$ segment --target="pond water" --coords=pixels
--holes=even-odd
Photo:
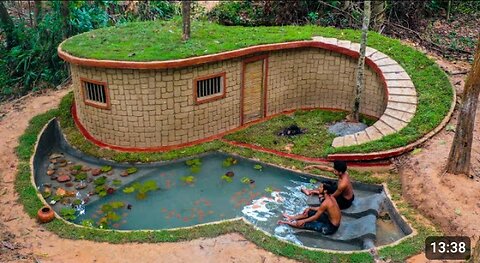
[[[49,149],[40,150],[41,156],[35,159],[35,181],[41,193],[47,186],[53,192],[60,188],[75,195],[70,198],[64,198],[52,206],[60,215],[63,208],[70,207],[73,199],[82,200],[81,204],[73,207],[77,208],[75,223],[82,224],[90,223],[95,227],[101,226],[122,230],[153,230],[186,227],[228,219],[243,217],[257,227],[283,240],[310,247],[338,250],[359,250],[365,247],[364,239],[344,241],[326,238],[316,233],[299,234],[292,227],[277,224],[283,213],[295,214],[303,211],[307,206],[307,197],[299,191],[302,187],[313,188],[315,182],[308,175],[280,168],[240,157],[218,152],[205,154],[189,161],[183,160],[157,164],[119,164],[82,155],[72,149],[55,145]],[[71,172],[71,167],[80,165],[88,168],[88,186],[80,190],[74,190],[80,182],[60,183],[46,175],[51,164],[51,156],[61,152],[66,163],[63,169],[57,163],[56,174],[62,174],[64,168]],[[405,236],[405,229],[401,229],[396,221],[388,218],[378,219],[372,221],[375,240],[373,240],[375,246],[391,243]],[[355,183],[354,187],[356,202],[373,197],[380,198],[384,204],[387,198],[381,187]],[[107,185],[116,190],[100,198],[98,194],[93,194],[95,188],[94,181],[103,176]],[[371,212],[352,213],[342,211],[342,226],[363,218]],[[108,164],[113,169],[109,172],[96,176],[92,176],[91,169],[99,168]],[[138,168],[136,172],[126,177],[119,175],[131,166]],[[376,213],[385,213],[385,208],[378,206]],[[48,197],[46,202],[51,202],[53,197]],[[233,177],[224,176],[231,172]],[[389,213],[396,213],[390,207]],[[116,187],[111,185],[116,180]]]

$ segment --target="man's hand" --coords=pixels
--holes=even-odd
[[[305,221],[303,220],[300,220],[296,221],[296,226],[299,227],[303,227],[305,223]]]

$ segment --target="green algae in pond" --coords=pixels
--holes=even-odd
[[[225,175],[224,175],[220,177],[222,178],[221,179],[226,182],[230,183],[233,182],[233,178],[229,176]]]
[[[101,172],[105,173],[111,171],[112,169],[112,167],[110,166],[103,166],[100,168]]]
[[[84,219],[86,220],[82,220],[81,223],[82,226],[93,228],[95,223],[94,220],[90,219]]]
[[[133,186],[131,187],[125,187],[123,190],[123,192],[129,194],[127,193],[131,193],[135,192],[135,188]]]
[[[124,193],[132,193],[136,191],[137,195],[136,194],[137,199],[142,199],[146,198],[148,192],[157,190],[160,188],[157,186],[157,182],[153,180],[149,180],[142,183],[138,182],[135,182],[132,186],[126,187],[123,190]]]
[[[225,159],[222,164],[223,167],[227,168],[238,163],[238,161],[232,157],[229,157]]]
[[[316,179],[312,178],[308,181],[312,184],[316,184],[318,181]]]
[[[81,165],[75,165],[71,167],[71,170],[80,171],[81,170],[83,166]]]
[[[65,219],[69,221],[73,221],[77,218],[76,214],[76,210],[72,208],[65,207],[60,210],[60,215]]]
[[[191,175],[189,176],[184,176],[180,178],[180,180],[188,184],[191,184],[195,182],[195,177]]]
[[[87,179],[87,173],[85,172],[82,172],[78,173],[78,174],[73,177],[75,177],[75,181],[81,181]]]
[[[191,159],[186,161],[186,165],[189,166],[192,173],[199,173],[201,170],[201,164],[202,164],[200,159],[196,158],[195,159]]]
[[[127,174],[131,175],[132,174],[136,173],[138,170],[138,168],[134,167],[130,167],[126,169]]]
[[[253,168],[256,170],[262,171],[261,170],[263,169],[262,165],[258,164],[255,164]]]
[[[97,186],[101,186],[105,184],[107,179],[105,176],[101,176],[103,177],[100,177],[94,180],[94,184]]]
[[[122,181],[118,179],[114,179],[112,182],[112,185],[117,186],[117,187],[121,185],[122,183]]]

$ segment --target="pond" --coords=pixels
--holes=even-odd
[[[99,227],[124,230],[153,230],[195,226],[201,224],[242,217],[260,229],[281,239],[309,247],[339,250],[359,250],[367,247],[384,245],[398,240],[411,232],[392,207],[381,186],[355,183],[354,188],[356,198],[353,206],[343,212],[342,223],[347,228],[343,231],[358,232],[353,236],[349,233],[326,237],[310,231],[300,232],[288,226],[277,224],[283,213],[297,214],[307,207],[307,197],[299,191],[303,187],[313,188],[318,180],[308,175],[224,153],[214,152],[187,159],[155,164],[119,164],[86,156],[72,149],[63,142],[57,131],[53,131],[43,150],[40,140],[35,161],[35,180],[40,192],[44,192],[47,187],[53,192],[57,193],[59,188],[70,194],[70,198],[63,197],[52,206],[60,214],[71,207],[76,208],[75,215],[71,218],[75,223]],[[73,166],[84,170],[88,177],[75,183],[73,179],[69,183],[60,183],[47,175],[47,171],[56,165],[55,174],[71,171]],[[104,181],[105,189],[114,189],[103,196],[94,190],[99,186],[98,181]],[[92,176],[92,170],[104,167],[111,167],[97,176]],[[53,156],[65,163],[61,167],[57,161],[52,165]],[[368,229],[363,230],[354,224],[368,225]],[[83,182],[87,186],[82,189],[74,189]],[[45,199],[52,203],[52,194]],[[125,170],[135,171],[127,176]],[[388,215],[378,219],[376,215]]]

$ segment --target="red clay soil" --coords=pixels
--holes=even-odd
[[[445,129],[424,144],[421,149],[405,155],[396,160],[398,170],[402,179],[403,196],[423,214],[430,219],[448,235],[467,235],[478,241],[480,234],[480,110],[477,109],[474,132],[471,162],[472,166],[470,174],[471,178],[464,175],[454,175],[444,173],[451,144],[455,133],[451,129],[455,127],[458,116],[457,110]],[[458,95],[462,94],[466,74],[457,74],[469,70],[470,66],[466,63],[460,62],[449,62],[435,57],[436,62],[449,74],[451,83],[456,89]],[[407,262],[428,262],[423,253],[412,258]]]
[[[18,203],[18,196],[14,189],[14,179],[18,162],[13,149],[18,145],[17,139],[24,131],[30,119],[35,116],[57,106],[61,98],[66,94],[68,90],[52,91],[40,96],[29,96],[15,103],[10,103],[0,106],[0,203],[0,262],[89,262],[185,262],[193,260],[198,262],[295,262],[295,261],[280,257],[261,249],[238,234],[230,234],[208,239],[199,239],[187,242],[148,244],[131,243],[127,244],[115,244],[63,239],[46,230],[23,211],[23,206]]]

